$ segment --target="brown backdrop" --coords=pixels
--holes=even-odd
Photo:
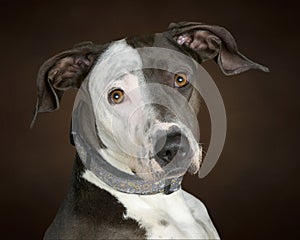
[[[233,77],[224,77],[214,63],[204,64],[216,82],[223,97],[227,112],[228,124],[228,132],[225,147],[216,167],[205,179],[187,176],[184,182],[185,188],[204,201],[223,239],[286,239],[299,237],[299,159],[298,154],[299,144],[296,125],[299,121],[299,106],[298,93],[299,81],[297,64],[300,47],[298,11],[297,5],[287,1],[197,1],[92,1],[1,1],[0,11],[1,85],[1,188],[1,239],[41,239],[44,231],[51,221],[67,189],[74,153],[73,147],[69,145],[68,135],[71,113],[75,92],[68,93],[63,100],[61,110],[52,114],[45,114],[38,117],[37,123],[33,130],[28,129],[36,96],[35,78],[39,67],[48,57],[81,41],[91,40],[97,43],[104,43],[130,35],[143,34],[164,31],[170,22],[185,20],[198,21],[222,25],[229,29],[236,38],[241,52],[253,59],[268,66],[271,70],[270,74],[254,71]],[[209,134],[207,129],[201,129],[204,136]]]

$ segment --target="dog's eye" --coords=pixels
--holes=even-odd
[[[185,86],[189,83],[186,75],[182,73],[178,73],[177,75],[176,73],[174,79],[175,83],[175,87],[180,88]]]
[[[115,104],[119,104],[123,102],[124,98],[124,91],[121,89],[116,89],[112,90],[109,94],[109,99],[111,103]]]

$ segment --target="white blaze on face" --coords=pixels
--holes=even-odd
[[[140,70],[142,69],[142,62],[140,56],[137,51],[128,45],[125,40],[121,40],[112,44],[102,55],[96,64],[89,78],[89,90],[95,115],[98,132],[104,144],[110,148],[101,152],[109,157],[112,162],[116,159],[122,159],[122,162],[117,162],[118,167],[127,170],[129,163],[135,160],[138,154],[137,148],[142,148],[142,140],[136,138],[135,133],[136,129],[133,126],[143,125],[147,118],[144,114],[139,114],[140,110],[146,95],[140,86],[145,83],[144,77]],[[111,104],[109,101],[109,93],[114,89],[120,89],[125,93],[123,102],[120,104]]]

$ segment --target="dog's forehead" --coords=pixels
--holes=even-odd
[[[118,78],[119,76],[132,71],[142,69],[142,61],[139,54],[137,50],[128,45],[125,39],[124,39],[111,43],[107,49],[99,58],[96,64],[95,70],[100,70],[97,72],[98,76],[105,75],[106,77],[110,76],[110,79]]]
[[[133,72],[137,70],[147,69],[151,69],[154,71],[158,69],[173,72],[179,72],[183,70],[189,69],[189,73],[193,71],[192,67],[196,64],[190,57],[188,57],[174,48],[162,34],[153,34],[155,35],[143,36],[139,36],[127,38],[117,41],[111,43],[107,48],[99,57],[94,67],[94,71],[98,76],[102,76],[105,78],[103,84],[109,83],[109,81],[114,80],[123,75],[129,72]]]

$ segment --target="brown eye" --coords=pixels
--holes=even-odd
[[[187,79],[187,76],[185,74],[179,73],[180,74],[175,74],[174,80],[175,82],[175,87],[176,87],[180,88],[185,86],[189,83]]]
[[[116,89],[112,91],[109,94],[109,98],[110,102],[114,104],[118,104],[122,102],[124,99],[124,91],[120,89]]]

